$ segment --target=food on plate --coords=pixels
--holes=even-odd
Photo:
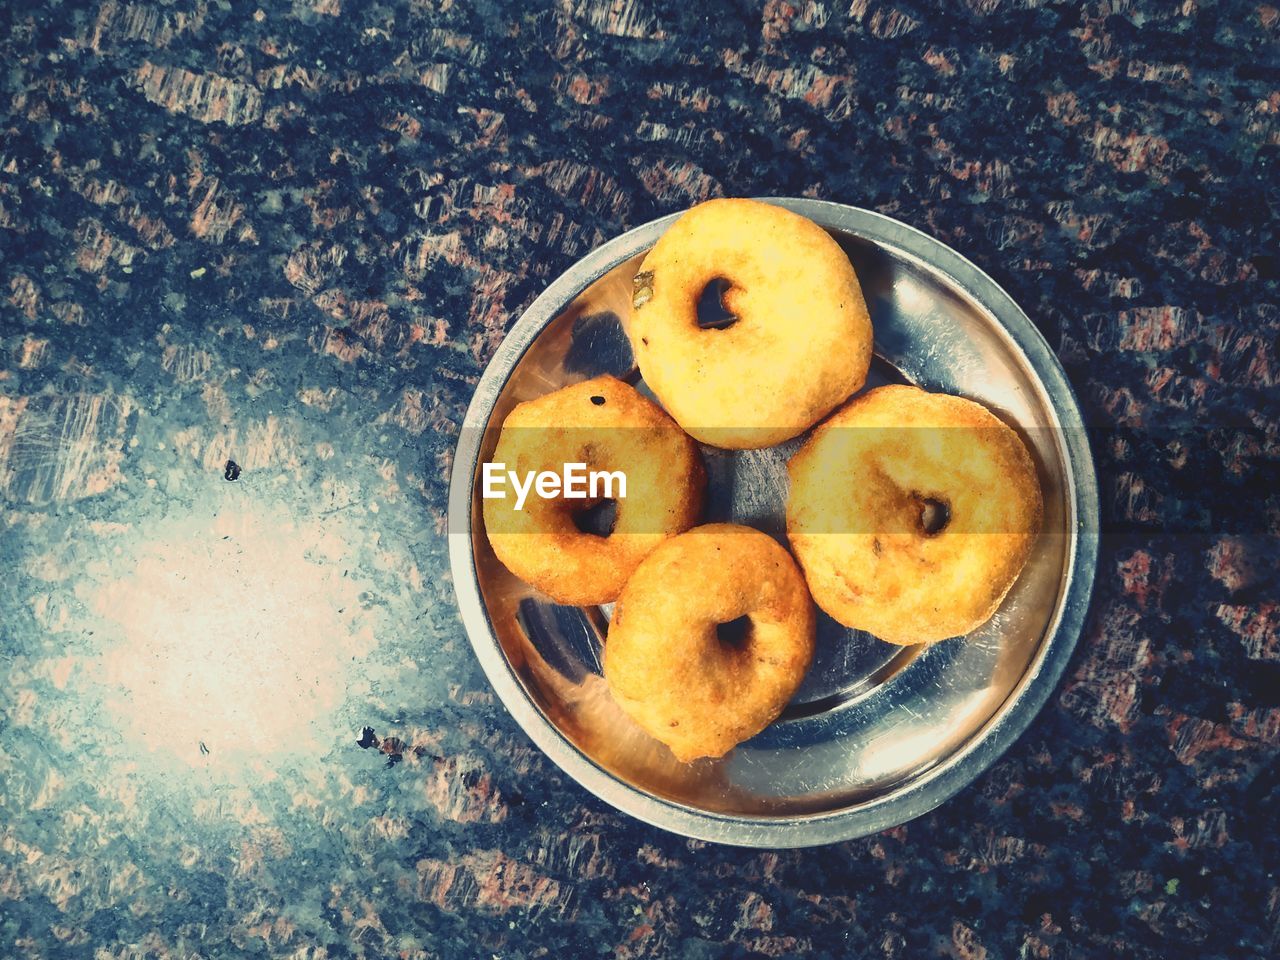
[[[607,375],[563,388],[515,407],[505,419],[493,457],[485,466],[485,481],[495,481],[482,500],[486,531],[496,556],[511,572],[561,603],[580,606],[615,601],[632,572],[660,543],[694,525],[701,510],[705,488],[705,472],[697,446],[660,408],[628,385]],[[616,502],[612,531],[590,532],[578,526],[583,514],[609,500]],[[597,486],[583,482],[571,490],[571,464],[604,477]],[[531,479],[545,474],[563,475],[563,487],[541,486],[530,494]],[[499,482],[508,475],[514,482],[508,486]],[[519,496],[520,477],[526,496]]]
[[[814,652],[815,612],[802,576],[790,554],[769,536],[751,528],[727,524],[700,526],[664,542],[640,564],[623,591],[610,624],[604,650],[604,674],[613,697],[631,718],[682,761],[719,756],[762,730],[777,717],[801,683]]]
[[[1034,462],[1018,434],[977,402],[895,384],[874,389],[858,397],[819,426],[789,462],[788,535],[815,602],[835,620],[897,645],[928,643],[971,632],[993,616],[1028,559],[1041,524],[1042,496]]]
[[[835,408],[865,383],[871,357],[872,327],[859,283],[846,254],[825,230],[800,215],[774,205],[747,199],[716,199],[693,207],[668,229],[645,258],[635,278],[628,331],[643,378],[673,418],[692,436],[710,445],[735,449],[767,447],[798,435]],[[710,288],[728,315],[709,327],[700,324],[699,303]]]

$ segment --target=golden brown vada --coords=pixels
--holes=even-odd
[[[610,376],[601,376],[517,405],[506,418],[491,463],[522,478],[545,472],[563,474],[567,464],[583,464],[590,471],[621,472],[625,477],[625,496],[612,495],[617,505],[612,532],[605,535],[580,530],[574,518],[605,498],[599,495],[574,500],[562,495],[543,497],[532,491],[518,508],[516,491],[503,488],[504,497],[484,497],[483,512],[487,536],[497,557],[511,572],[562,604],[582,605],[613,602],[636,567],[658,544],[695,524],[704,501],[705,473],[697,445],[657,406],[628,385]]]
[[[802,576],[789,553],[765,533],[728,523],[700,526],[664,542],[640,564],[621,594],[604,646],[604,674],[612,695],[627,714],[682,761],[720,756],[776,719],[799,686],[812,658],[816,616]],[[740,626],[739,636],[725,637],[720,625]]]
[[[815,602],[838,622],[898,645],[928,643],[971,632],[993,615],[1027,561],[1042,521],[1042,495],[1033,460],[1018,434],[977,402],[896,384],[872,390],[849,403],[819,427],[788,464],[791,486],[787,507],[788,535]]]
[[[673,418],[697,440],[719,447],[742,449],[771,446],[801,433],[863,386],[869,367],[872,343],[871,322],[856,275],[845,253],[829,234],[813,222],[779,206],[746,199],[716,199],[691,208],[668,229],[645,258],[634,281],[633,304],[628,331],[642,376]],[[698,304],[705,290],[716,281],[728,284],[720,299],[733,320],[728,326],[704,327],[699,325]]]

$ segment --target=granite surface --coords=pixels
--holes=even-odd
[[[1277,605],[1280,124],[1280,8],[1241,0],[862,0],[700,4],[622,0],[231,3],[230,1],[5,4],[0,42],[0,956],[29,958],[398,957],[1263,957],[1280,951],[1280,609]],[[575,258],[628,227],[720,194],[813,196],[874,208],[917,226],[974,259],[1021,302],[1062,360],[1094,429],[1106,524],[1093,611],[1065,681],[1030,730],[988,773],[932,814],[874,837],[814,850],[758,852],[691,842],[632,821],[583,792],[535,749],[492,696],[458,623],[447,567],[443,513],[453,442],[477,375],[520,310]]]

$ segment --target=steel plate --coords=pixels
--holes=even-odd
[[[641,259],[675,216],[648,223],[603,245],[557,279],[515,323],[478,384],[457,445],[448,509],[451,564],[463,623],[486,674],[513,717],[548,756],[581,784],[615,807],[660,827],[711,841],[754,846],[802,846],[851,838],[896,825],[930,810],[976,777],[1023,731],[1058,682],[1081,630],[1095,573],[1098,502],[1095,476],[1079,410],[1061,367],[1038,331],[1008,295],[968,260],[917,230],[873,212],[809,199],[772,199],[826,227],[848,253],[862,284],[874,325],[876,358],[870,383],[902,381],[979,400],[1022,433],[1038,464],[1045,497],[1045,524],[1033,556],[996,616],[977,632],[924,648],[898,648],[820,617],[817,656],[804,684],[780,720],[721,759],[682,764],[635,726],[613,703],[600,673],[600,649],[610,610],[560,607],[507,572],[488,547],[481,518],[478,479],[507,413],[518,403],[604,371],[638,382],[624,330],[634,274]],[[785,462],[803,438],[769,450],[733,452],[703,448],[711,484],[707,519],[749,523],[784,540]]]

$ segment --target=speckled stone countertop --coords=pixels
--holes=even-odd
[[[6,4],[0,51],[0,955],[6,958],[899,957],[1264,957],[1280,950],[1280,610],[1277,606],[1280,124],[1280,8],[1236,0],[1011,0],[676,3],[624,0],[234,3],[230,1]],[[1064,363],[1093,427],[1107,526],[1092,614],[1065,681],[1031,729],[989,772],[934,813],[874,837],[815,850],[764,852],[710,846],[653,830],[597,802],[546,761],[494,700],[458,622],[446,560],[444,508],[452,445],[479,371],[521,309],[575,259],[622,230],[719,194],[815,196],[870,207],[912,223],[978,262],[1024,306]]]

